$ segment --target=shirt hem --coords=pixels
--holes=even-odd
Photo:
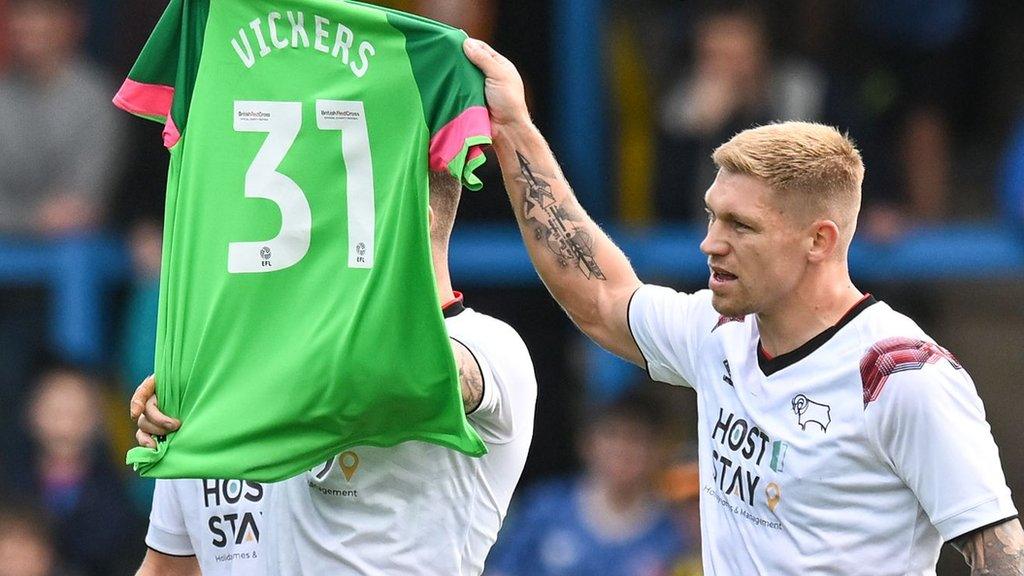
[[[949,541],[997,521],[1000,518],[1015,517],[1018,513],[1009,498],[997,496],[979,502],[953,514],[948,515],[942,519],[933,523],[942,536],[944,541]],[[980,512],[978,518],[972,520],[970,514]],[[946,537],[947,533],[957,534],[957,536]],[[944,525],[948,525],[948,529],[943,529]],[[962,527],[958,524],[967,524]]]

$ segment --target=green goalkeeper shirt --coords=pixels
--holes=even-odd
[[[123,110],[164,123],[164,142],[170,152],[155,370],[161,409],[184,424],[155,449],[133,448],[126,459],[144,476],[167,478],[231,478],[270,482],[290,477],[354,445],[390,446],[408,440],[424,440],[478,456],[486,450],[464,417],[456,370],[438,302],[431,261],[428,222],[428,172],[446,170],[474,191],[482,185],[472,171],[485,160],[480,146],[491,141],[481,73],[462,55],[463,32],[422,18],[361,3],[337,0],[172,0],[114,101]]]

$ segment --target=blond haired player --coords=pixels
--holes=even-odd
[[[854,144],[832,128],[808,123],[784,123],[744,131],[713,154],[720,171],[705,196],[709,231],[700,248],[709,257],[709,289],[690,294],[641,283],[627,259],[581,208],[541,134],[532,126],[516,67],[483,43],[467,41],[466,54],[485,72],[495,149],[529,254],[548,289],[581,329],[603,347],[648,370],[654,379],[697,391],[704,570],[708,575],[933,575],[940,546],[946,540],[962,551],[975,574],[1024,574],[1024,538],[975,385],[953,355],[930,339],[913,321],[856,289],[849,276],[846,254],[856,226],[864,168]]]

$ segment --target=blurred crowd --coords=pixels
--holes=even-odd
[[[1024,11],[1001,3],[966,0],[930,0],[823,2],[790,0],[767,2],[644,2],[645,10],[637,10],[635,3],[622,3],[612,17],[617,44],[635,43],[648,60],[642,76],[651,88],[649,128],[655,159],[651,185],[635,195],[651,194],[649,220],[703,218],[701,195],[714,174],[709,151],[735,133],[752,125],[791,119],[825,122],[849,133],[861,148],[867,168],[860,233],[881,240],[896,239],[900,231],[919,223],[1004,215],[1019,222],[1022,183],[1007,171],[1020,162],[1018,144],[1012,140],[1012,129],[1024,113],[1024,79],[1020,71],[1024,42],[1018,30]],[[643,120],[620,114],[626,123]]]
[[[754,124],[797,119],[830,123],[853,135],[868,166],[861,233],[879,241],[897,241],[902,231],[921,223],[987,218],[1024,230],[1024,7],[977,0],[772,0],[740,2],[605,1],[602,65],[609,134],[606,173],[614,208],[609,220],[630,225],[694,225],[704,219],[702,194],[715,173],[709,153],[731,135]],[[124,249],[125,271],[111,289],[102,358],[82,363],[53,343],[49,288],[31,278],[0,280],[0,576],[129,575],[141,557],[151,488],[120,464],[133,436],[126,408],[127,392],[152,370],[167,158],[156,127],[116,111],[109,101],[166,4],[160,0],[0,0],[0,259],[6,248],[112,238]],[[593,574],[695,574],[699,547],[695,502],[697,482],[686,424],[662,410],[675,407],[630,384],[610,396],[596,397],[562,379],[574,350],[563,343],[556,353],[535,352],[542,401],[569,405],[577,423],[566,425],[565,414],[540,406],[533,460],[564,464],[530,467],[492,557],[487,571],[496,575]],[[541,128],[554,124],[560,96],[552,90],[551,3],[540,0],[411,0],[384,3],[450,23],[492,43],[521,65]],[[509,217],[497,167],[492,162],[483,170],[487,192],[464,201],[463,221],[492,221]]]

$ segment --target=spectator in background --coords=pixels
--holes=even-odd
[[[8,55],[7,41],[5,36],[0,35],[0,72],[4,69],[7,63]],[[0,22],[7,22],[7,0],[0,0]]]
[[[669,502],[677,525],[688,542],[692,543],[688,551],[680,557],[671,572],[671,576],[699,576],[703,574],[702,553],[699,543],[701,535],[699,507],[700,490],[698,448],[696,442],[687,442],[679,453],[674,462],[665,472],[661,481],[663,494]]]
[[[947,216],[951,184],[952,160],[950,120],[967,91],[964,48],[968,41],[975,9],[973,0],[867,0],[852,4],[858,9],[850,15],[851,42],[837,42],[839,71],[854,82],[842,90],[860,117],[854,135],[871,170],[864,177],[864,209],[861,227],[868,236],[883,240],[895,238],[909,221],[935,221]],[[849,59],[850,51],[859,55]]]
[[[127,296],[118,353],[119,357],[122,406],[129,401],[135,389],[130,383],[141,382],[153,373],[155,363],[162,241],[161,226],[156,222],[144,218],[135,224],[129,234],[129,247],[132,257],[133,273]],[[128,478],[127,487],[139,513],[148,514],[152,504],[154,480],[133,474]]]
[[[86,25],[83,9],[73,0],[0,0],[0,129],[0,236],[33,237],[53,236],[92,229],[99,223],[105,198],[115,176],[121,122],[109,100],[113,91],[97,68],[81,57],[78,47]],[[0,348],[4,361],[0,387],[0,460],[20,456],[21,446],[9,446],[12,422],[19,421],[32,374],[30,365],[43,347],[47,311],[45,295],[38,286],[0,285]]]
[[[80,576],[79,572],[70,570],[61,565],[46,518],[36,510],[20,505],[0,505],[0,576]]]
[[[827,82],[822,74],[809,62],[796,59],[773,63],[766,24],[762,15],[746,5],[714,7],[700,18],[694,32],[694,59],[692,65],[680,80],[669,87],[661,107],[658,168],[660,181],[656,184],[656,203],[658,216],[669,219],[703,219],[703,194],[717,172],[711,158],[712,149],[736,133],[755,125],[784,120],[818,121],[823,113]]]
[[[85,13],[75,0],[7,0],[6,17],[0,25],[10,52],[9,66],[0,76],[0,234],[32,234],[50,236],[97,228],[101,220],[106,197],[115,177],[120,138],[120,120],[110,104],[112,89],[101,72],[81,56],[79,46],[85,30]]]
[[[140,382],[153,373],[155,362],[156,334],[162,249],[162,229],[158,223],[142,219],[133,227],[129,236],[129,248],[131,252],[133,268],[132,282],[129,291],[120,346],[121,372],[124,398],[129,400],[135,389],[133,383]]]
[[[45,518],[34,510],[20,506],[0,506],[0,576],[69,576],[73,573],[57,567],[58,559]]]
[[[126,561],[137,558],[131,536],[136,519],[132,517],[121,479],[101,438],[101,427],[103,414],[101,394],[96,383],[86,374],[70,368],[57,368],[46,371],[36,385],[27,410],[27,423],[32,449],[28,461],[5,467],[2,473],[7,483],[4,494],[38,505],[52,521],[57,548],[67,565],[77,569],[87,576],[109,576],[129,573],[131,567]]]
[[[691,544],[673,521],[670,511],[658,493],[658,477],[666,463],[667,451],[659,448],[665,417],[658,406],[635,395],[629,395],[613,403],[588,423],[581,451],[586,468],[582,476],[574,480],[549,482],[534,488],[525,495],[502,532],[487,564],[486,573],[493,576],[541,576],[559,574],[600,574],[604,576],[643,576],[668,573],[679,557],[690,551]]]

